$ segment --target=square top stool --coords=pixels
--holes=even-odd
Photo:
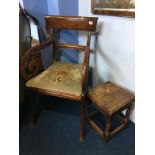
[[[105,124],[103,128],[99,127],[95,121],[94,122],[93,118],[97,113],[98,112],[90,113],[87,110],[87,120],[89,125],[94,129],[95,129],[98,134],[102,137],[105,142],[108,142],[110,137],[111,137],[121,130],[127,125],[129,118],[129,116],[133,102],[135,99],[134,94],[128,90],[125,89],[113,83],[108,81],[108,82],[101,84],[95,87],[96,88],[89,89],[88,94],[88,98],[91,103],[104,115],[105,119]],[[112,129],[112,119],[116,118],[115,117],[119,118],[120,122],[121,122],[119,126],[114,129]],[[126,110],[125,115],[122,115],[121,112],[123,111]]]

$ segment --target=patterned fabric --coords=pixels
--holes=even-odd
[[[82,88],[81,84],[82,78],[82,64],[77,64],[61,62],[56,62],[50,66],[43,72],[34,78],[28,81],[26,84],[27,87],[30,87],[43,89],[51,91],[54,91],[61,92],[73,95],[80,96],[81,94]]]

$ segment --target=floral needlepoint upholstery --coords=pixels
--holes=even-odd
[[[81,85],[82,79],[82,64],[78,64],[62,62],[55,62],[54,64],[50,66],[43,72],[34,78],[33,78],[26,83],[27,88],[28,87],[31,87],[43,89],[50,91],[53,91],[60,92],[72,95],[80,96],[81,94],[82,89]]]

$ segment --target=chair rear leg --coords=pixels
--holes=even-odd
[[[35,93],[31,91],[30,93],[29,91],[29,97],[30,111],[30,124],[33,128],[35,126],[36,122],[36,116],[37,118],[36,113],[36,94]]]

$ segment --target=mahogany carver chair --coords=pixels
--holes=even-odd
[[[89,67],[90,44],[91,38],[91,33],[95,31],[98,18],[94,17],[90,17],[68,16],[45,16],[45,19],[49,37],[46,41],[35,47],[33,47],[25,53],[25,54],[21,59],[22,62],[26,62],[22,66],[24,65],[21,70],[21,74],[24,74],[25,77],[29,77],[29,75],[37,68],[37,64],[33,64],[29,65],[32,58],[38,55],[41,51],[43,49],[52,44],[53,46],[53,60],[51,65],[44,71],[35,77],[27,81],[26,86],[31,93],[35,92],[50,96],[60,97],[61,98],[75,100],[80,101],[80,141],[83,141],[84,135],[85,111],[85,102],[87,90],[88,71]],[[80,31],[85,31],[87,35],[87,39],[86,46],[74,44],[66,44],[58,42],[55,37],[56,34],[59,29],[75,30]],[[65,62],[60,61],[57,57],[57,52],[59,48],[64,49],[73,49],[78,50],[83,52],[83,62],[80,64]],[[32,122],[34,125],[36,121],[35,110],[35,102],[31,103],[32,111],[31,116]],[[67,51],[70,52],[72,51]]]

